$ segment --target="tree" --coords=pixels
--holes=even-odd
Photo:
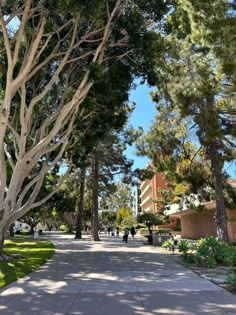
[[[41,222],[42,214],[42,210],[40,209],[34,209],[30,211],[21,218],[18,220],[21,222],[23,222],[29,225],[30,229],[30,233],[33,234],[37,225]]]
[[[124,218],[121,224],[125,227],[126,226],[131,228],[133,226],[137,224],[137,218],[132,215],[131,215],[124,217]]]
[[[155,213],[148,212],[150,213],[148,213],[146,212],[144,213],[139,214],[137,218],[138,222],[139,223],[143,223],[147,226],[149,231],[153,225],[158,225],[163,224],[164,221],[169,219],[168,216],[164,216],[164,214],[161,219],[159,214],[159,216]]]
[[[27,223],[30,227],[30,230],[33,235],[35,228],[41,221],[42,224],[42,218],[50,217],[50,212],[53,207],[53,202],[49,202],[41,207],[37,207],[29,211],[18,220],[21,222]],[[42,199],[46,197],[53,189],[53,186],[57,183],[58,179],[60,176],[58,174],[51,171],[44,178],[41,189],[40,190],[38,198]]]
[[[103,137],[91,153],[92,159],[92,179],[93,203],[94,204],[93,211],[93,225],[92,223],[93,230],[94,240],[99,240],[98,233],[98,213],[99,203],[102,207],[104,204],[105,196],[109,195],[114,188],[115,177],[118,175],[123,176],[127,174],[131,171],[132,162],[127,159],[124,154],[125,149],[127,144],[134,135],[132,132],[128,137],[127,130],[122,131],[118,129],[118,125],[116,130],[112,130]],[[101,195],[103,198],[103,203],[99,201]],[[129,111],[126,114],[126,121],[128,118]],[[128,130],[130,133],[130,128]],[[124,134],[126,136],[123,138]]]
[[[124,219],[131,216],[132,214],[132,209],[128,207],[124,207],[120,208],[117,212],[116,221],[117,225],[121,225]]]
[[[4,236],[10,224],[33,208],[39,207],[55,192],[51,192],[46,198],[41,200],[37,199],[44,177],[48,171],[57,165],[64,153],[69,143],[74,140],[71,136],[76,118],[96,115],[96,107],[86,113],[81,106],[96,80],[96,74],[100,71],[104,72],[114,60],[131,60],[128,55],[132,53],[135,61],[139,60],[140,49],[144,42],[149,25],[155,20],[160,20],[168,7],[168,3],[163,3],[159,1],[128,1],[124,0],[108,1],[88,1],[86,5],[83,0],[73,1],[39,1],[27,0],[22,3],[18,1],[10,0],[1,2],[0,9],[0,47],[2,54],[0,66],[3,72],[1,83],[2,94],[0,124],[0,253],[3,258],[3,244]],[[11,23],[15,17],[18,21],[19,25],[11,29]],[[11,176],[7,176],[7,167],[11,167]],[[155,8],[151,9],[150,4],[156,4]],[[141,67],[144,60],[140,60]]]
[[[80,184],[79,191],[79,200],[77,208],[76,227],[76,231],[75,238],[80,239],[82,238],[83,217],[84,207],[84,199],[85,187],[85,183],[86,167],[84,163],[81,168],[81,174],[79,184]]]
[[[105,228],[109,227],[113,227],[115,223],[116,217],[116,212],[112,211],[108,211],[110,210],[106,211],[103,211],[99,212],[99,222],[101,223],[102,227],[106,227]]]
[[[132,201],[132,189],[131,185],[123,183],[122,181],[117,181],[119,182],[115,182],[110,191],[104,192],[101,197],[100,204],[101,208],[111,210],[116,212],[123,207],[131,207]]]
[[[227,221],[225,204],[227,175],[223,171],[224,163],[235,159],[235,102],[235,72],[226,70],[226,59],[223,51],[227,52],[230,42],[234,35],[232,25],[235,25],[235,15],[231,15],[230,10],[231,4],[227,1],[210,1],[201,5],[197,2],[185,1],[177,4],[175,8],[168,18],[165,37],[162,39],[165,50],[157,56],[154,74],[158,90],[153,95],[154,100],[158,103],[159,115],[155,124],[159,130],[151,136],[149,144],[156,141],[155,150],[156,160],[162,149],[166,156],[162,165],[164,170],[174,171],[177,178],[178,172],[178,162],[181,155],[189,156],[188,171],[185,177],[182,171],[182,177],[187,183],[191,184],[192,192],[209,192],[209,186],[214,187],[216,204],[216,214],[217,232],[219,239],[228,242]],[[191,138],[189,132],[195,133],[196,149],[194,153],[187,137]],[[218,25],[221,25],[222,35],[219,34]],[[161,120],[162,116],[171,120]],[[216,37],[220,35],[220,42]],[[155,141],[154,134],[158,135]],[[231,34],[226,33],[231,29]],[[187,169],[186,164],[183,169]],[[153,125],[152,130],[156,129]]]

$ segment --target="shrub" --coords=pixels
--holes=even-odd
[[[229,244],[232,246],[236,246],[236,239],[234,240]]]
[[[226,263],[231,265],[236,266],[236,253],[235,249],[220,241],[213,237],[205,238],[199,239],[196,243],[191,245],[185,240],[179,241],[179,250],[183,255],[184,259],[191,263],[194,263],[212,268],[221,263]]]
[[[147,229],[145,225],[137,224],[139,225],[136,225],[135,229],[137,230],[140,229],[144,229],[142,228]]]
[[[181,252],[183,257],[186,261],[187,259],[188,252],[191,246],[190,242],[188,240],[184,239],[183,239],[179,241],[178,243],[178,247],[180,254]]]
[[[229,273],[229,274],[227,278],[227,281],[231,284],[234,289],[236,289],[236,272],[233,272]]]
[[[161,228],[163,229],[158,229],[156,233],[156,234],[160,234],[169,233],[173,230],[169,228]]]
[[[233,247],[227,247],[225,251],[225,253],[224,262],[231,266],[236,267],[236,249]]]
[[[165,241],[164,241],[161,246],[167,249],[171,250],[173,247],[173,241],[169,239]]]

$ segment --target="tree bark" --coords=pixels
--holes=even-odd
[[[220,161],[220,157],[217,149],[217,145],[216,140],[211,140],[208,151],[209,157],[211,161],[212,171],[214,183],[215,190],[216,210],[216,214],[215,218],[217,226],[217,237],[221,240],[228,243],[229,239],[228,234],[227,222],[226,209],[224,201],[224,195],[222,181],[222,167]]]
[[[98,159],[97,154],[95,154],[93,168],[93,205],[92,220],[93,226],[92,224],[93,230],[93,235],[94,241],[100,241],[98,233],[98,185],[99,167],[99,163]]]
[[[83,217],[84,199],[85,178],[85,176],[86,168],[84,164],[81,169],[81,173],[80,188],[79,203],[77,211],[77,215],[76,230],[75,239],[82,239],[82,231]]]
[[[12,223],[9,228],[9,233],[11,237],[14,237],[14,228],[15,224],[13,223]]]
[[[3,232],[1,232],[0,235],[0,256],[4,255],[3,254],[3,252],[4,244],[5,236]]]

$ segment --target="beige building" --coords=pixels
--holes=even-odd
[[[184,199],[178,204],[169,205],[169,209],[165,211],[165,214],[172,216],[172,217],[181,218],[181,234],[183,238],[197,239],[202,237],[206,238],[211,236],[216,237],[217,235],[217,227],[215,219],[216,209],[216,205],[215,201],[211,201],[203,204],[198,200],[197,195],[195,199],[194,205],[197,206],[201,204],[205,206],[205,211],[199,212],[189,207],[189,203],[186,203]],[[236,208],[233,210],[226,209],[227,221],[227,225],[228,231],[229,241],[236,241]],[[236,189],[236,179],[230,179],[229,182],[233,189]]]
[[[143,212],[149,212],[153,211],[153,207],[152,188],[152,181],[150,180],[146,180],[142,182],[140,186],[141,193],[140,197],[141,199],[141,208]]]

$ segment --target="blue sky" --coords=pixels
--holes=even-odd
[[[151,101],[150,94],[151,89],[146,85],[138,85],[135,90],[130,91],[130,95],[129,100],[136,103],[136,107],[131,115],[129,122],[132,126],[136,128],[140,126],[144,129],[144,132],[146,132],[151,124],[152,121],[157,113],[155,107],[155,103]],[[131,146],[126,150],[126,154],[128,158],[133,159],[134,161],[133,169],[140,168],[145,168],[150,160],[146,157],[137,157],[135,154],[135,147]],[[225,169],[231,178],[236,178],[236,161],[225,164]]]
[[[138,128],[140,125],[144,130],[145,133],[151,124],[151,122],[154,118],[157,113],[155,107],[155,103],[151,101],[150,93],[151,89],[146,85],[139,85],[135,90],[131,90],[129,100],[131,102],[135,102],[136,106],[134,110],[131,115],[129,122],[134,128]],[[135,147],[132,146],[127,149],[126,153],[127,157],[134,160],[133,169],[140,168],[145,168],[149,161],[148,157],[137,157],[135,154]]]

